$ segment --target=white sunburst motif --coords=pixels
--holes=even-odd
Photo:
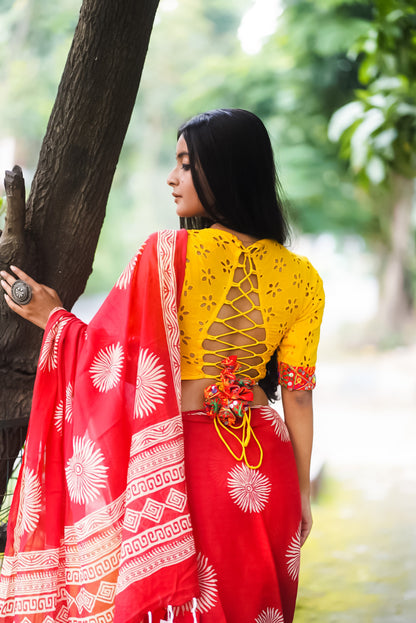
[[[227,481],[230,495],[233,500],[242,511],[247,512],[259,512],[263,511],[268,502],[271,489],[271,484],[269,478],[257,470],[248,468],[245,464],[235,466],[229,473],[229,476]]]
[[[284,623],[284,618],[282,613],[280,609],[274,608],[270,608],[270,607],[263,610],[258,616],[255,620],[255,623]]]
[[[142,247],[136,256],[132,258],[132,259],[123,271],[116,283],[115,287],[119,289],[126,289],[130,283],[137,263],[138,257],[142,251]]]
[[[301,523],[296,533],[293,537],[287,551],[286,555],[287,563],[287,567],[289,575],[294,582],[298,579],[300,568],[300,558],[301,554],[300,549]]]
[[[72,406],[73,394],[72,383],[68,383],[66,388],[65,407],[65,416],[64,413],[64,400],[59,401],[59,402],[55,409],[53,418],[54,424],[58,432],[61,434],[63,429],[63,420],[65,419],[66,422],[70,422],[72,419]]]
[[[198,574],[198,581],[200,589],[200,596],[197,600],[197,610],[204,613],[208,612],[216,603],[218,599],[217,582],[217,578],[215,570],[212,565],[210,565],[207,558],[200,553],[199,553],[197,558]]]
[[[155,410],[157,404],[162,404],[166,392],[165,373],[163,366],[159,363],[159,359],[156,355],[151,353],[146,349],[139,351],[137,370],[135,401],[134,418],[138,417],[142,418],[148,415]]]
[[[209,612],[216,604],[218,600],[217,575],[215,569],[209,562],[206,556],[199,552],[197,556],[197,562],[198,582],[200,591],[200,595],[196,600],[196,609],[198,612],[205,613]],[[186,612],[192,611],[193,606],[193,602],[191,601],[182,606],[174,608],[175,615]]]
[[[73,455],[68,461],[65,470],[69,495],[71,500],[79,504],[91,502],[99,496],[100,490],[107,486],[107,473],[108,467],[104,465],[104,456],[100,450],[96,448],[94,442],[86,438],[75,437],[73,443]]]
[[[19,511],[19,516],[16,527],[20,535],[27,531],[29,533],[34,531],[39,521],[41,506],[41,486],[38,478],[34,471],[28,468],[25,468],[22,479],[21,500]]]
[[[38,367],[41,371],[56,369],[58,364],[58,345],[64,327],[69,322],[69,318],[62,318],[55,323],[49,331],[45,338],[40,354]]]
[[[59,434],[60,433],[61,435],[63,428],[64,408],[64,404],[62,399],[58,404],[54,412],[54,416],[53,418],[54,424]]]
[[[67,387],[66,388],[66,394],[65,415],[65,421],[69,423],[72,419],[73,411],[73,392],[72,383],[68,383]]]
[[[274,409],[267,408],[261,410],[261,414],[264,419],[270,422],[274,430],[277,435],[282,441],[286,442],[290,441],[289,433],[285,423],[281,417]]]
[[[124,359],[124,354],[123,349],[120,343],[116,343],[101,349],[94,359],[90,369],[90,373],[93,385],[101,392],[106,392],[115,387],[120,380]]]

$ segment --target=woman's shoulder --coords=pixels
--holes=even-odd
[[[298,265],[301,269],[309,271],[310,270],[315,270],[309,258],[305,256],[295,252],[288,248],[281,245],[277,245],[280,247],[282,256],[289,262],[294,265]]]
[[[235,231],[217,227],[209,227],[202,229],[194,229],[188,231],[189,241],[191,245],[203,245],[208,247],[226,250],[234,250],[238,251],[239,249],[254,250],[262,248],[269,243],[273,243],[274,241],[264,239],[260,240],[246,234]]]
[[[295,286],[298,291],[306,289],[322,290],[323,285],[322,280],[317,270],[311,262],[308,257],[297,253],[275,241],[270,241],[267,263],[268,274],[273,274],[282,283],[286,286]]]
[[[199,255],[213,250],[234,251],[241,249],[249,250],[252,254],[258,260],[273,264],[273,267],[280,272],[284,272],[288,271],[301,273],[304,276],[319,277],[318,273],[308,257],[297,253],[281,244],[275,240],[267,238],[257,240],[251,244],[247,245],[243,244],[239,238],[230,232],[219,229],[209,228],[203,229],[176,230],[176,234],[180,233],[184,234],[188,242],[188,249],[193,250]],[[175,230],[165,230],[165,232],[174,232]]]

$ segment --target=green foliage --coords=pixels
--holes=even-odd
[[[364,87],[355,91],[355,99],[335,112],[329,124],[329,138],[340,143],[340,154],[349,163],[358,187],[362,189],[365,200],[374,216],[377,243],[393,267],[394,262],[400,261],[399,275],[394,282],[401,284],[400,289],[389,297],[397,303],[397,309],[410,309],[416,300],[416,276],[414,258],[414,251],[416,240],[416,227],[412,220],[412,185],[404,179],[413,180],[416,176],[416,10],[413,0],[374,0],[374,11],[372,24],[365,36],[359,37],[351,49],[350,57],[359,61],[359,78]],[[397,314],[389,312],[390,329],[397,331]],[[386,302],[385,309],[393,309]],[[385,283],[384,292],[390,292]]]
[[[77,19],[77,10],[80,6],[82,0],[64,0],[55,3],[38,0],[16,0],[0,3],[0,81],[3,86],[0,102],[0,116],[2,120],[2,136],[24,137],[23,157],[28,156],[27,166],[32,169],[37,160],[37,152],[46,127],[73,34]]]
[[[394,89],[381,81],[376,94],[365,80],[374,73],[374,64],[380,61],[372,32],[378,33],[373,3],[338,0],[286,0],[284,13],[279,17],[276,30],[257,55],[244,54],[237,38],[237,30],[245,11],[252,5],[251,0],[178,0],[177,5],[162,0],[154,27],[136,106],[125,142],[109,199],[108,209],[89,289],[98,290],[109,287],[141,241],[155,228],[176,226],[177,220],[165,179],[174,160],[176,129],[184,119],[204,110],[216,107],[243,107],[254,111],[264,120],[270,132],[282,182],[291,203],[290,210],[297,228],[307,232],[359,232],[368,239],[380,237],[380,220],[364,193],[357,198],[353,176],[338,155],[338,146],[328,140],[328,121],[337,110],[353,100],[357,90],[361,93],[354,123],[366,114],[367,98],[384,97],[376,106],[389,121],[389,126],[377,128],[371,132],[366,154],[374,158],[365,165],[373,178],[380,178],[389,157],[399,161],[395,145],[400,139],[402,160],[412,166],[414,151],[410,139],[407,161],[403,136],[409,136],[409,127],[403,125],[395,137],[392,132],[396,117],[415,120],[411,104],[404,95],[415,87],[405,70],[393,73],[395,49],[400,42],[401,68],[410,58],[410,38],[399,42],[396,36],[404,22],[397,11],[404,11],[404,1],[384,0],[385,20],[389,25],[384,36],[388,52],[382,56],[384,64],[392,70],[372,80],[396,79]],[[81,0],[0,0],[0,79],[3,85],[0,106],[3,136],[14,135],[16,142],[16,159],[26,170],[33,171],[77,18]],[[362,162],[363,144],[357,138],[357,162]],[[338,121],[347,133],[352,130],[340,113]],[[377,118],[373,113],[372,123],[374,128]],[[393,16],[386,8],[394,6]]]
[[[377,0],[372,28],[353,45],[350,56],[360,60],[359,79],[367,88],[356,91],[356,99],[338,110],[331,119],[329,134],[332,141],[341,141],[341,155],[350,161],[352,169],[363,185],[369,182],[374,185],[388,182],[391,169],[410,179],[416,175],[416,8],[413,2],[402,0],[391,1]]]
[[[341,232],[361,230],[364,235],[374,230],[373,216],[369,210],[360,206],[355,198],[353,185],[346,172],[346,166],[338,159],[337,148],[328,141],[327,126],[329,118],[338,107],[353,97],[354,90],[360,86],[357,74],[358,62],[348,56],[348,51],[356,39],[368,31],[371,12],[367,3],[361,4],[336,1],[319,1],[291,0],[278,20],[276,32],[256,56],[248,56],[239,49],[225,58],[216,53],[207,55],[198,65],[184,76],[184,90],[175,103],[178,111],[187,117],[197,111],[222,106],[241,107],[251,109],[262,118],[270,131],[283,185],[291,201],[290,212],[297,227],[303,231],[316,232],[327,230]]]

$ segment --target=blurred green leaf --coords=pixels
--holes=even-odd
[[[346,130],[357,121],[363,118],[364,112],[364,104],[360,101],[355,101],[347,104],[336,111],[331,118],[328,127],[328,136],[331,141],[338,141]]]
[[[373,184],[377,185],[384,181],[386,177],[386,168],[384,162],[380,157],[376,156],[372,156],[368,161],[365,168],[367,176]]]

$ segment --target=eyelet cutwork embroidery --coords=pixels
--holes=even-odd
[[[209,285],[211,285],[215,279],[215,274],[214,276],[210,268],[205,269],[202,269],[202,281],[206,281]]]
[[[285,307],[285,311],[290,312],[288,313],[293,314],[295,310],[299,309],[298,308],[297,299],[288,299],[287,306]]]
[[[207,259],[208,255],[210,252],[210,250],[206,248],[203,244],[200,244],[196,246],[198,247],[195,254],[200,255],[205,259]]]
[[[272,307],[268,307],[266,311],[267,312],[266,321],[267,322],[271,321],[276,315]]]
[[[202,296],[202,302],[200,306],[202,308],[206,308],[209,312],[213,306],[216,306],[216,302],[214,300],[212,295],[208,295],[210,296]]]
[[[302,287],[303,281],[300,274],[295,273],[293,277],[293,281],[292,285],[296,287],[299,289]]]
[[[274,270],[278,270],[278,272],[282,272],[285,267],[286,269],[286,264],[283,257],[279,257],[281,258],[276,258],[274,261]]]
[[[230,355],[237,355],[241,374],[257,380],[264,376],[267,361],[278,346],[278,359],[295,368],[309,368],[315,364],[324,296],[321,279],[307,259],[296,255],[272,240],[262,240],[246,247],[232,234],[212,229],[189,231],[185,277],[179,309],[180,340],[182,355],[182,379],[220,378],[219,361]]]
[[[222,269],[224,273],[228,273],[230,270],[232,266],[232,264],[231,262],[228,258],[223,261],[221,261],[221,263]]]
[[[224,249],[225,251],[230,244],[230,240],[225,239],[217,236],[214,236],[213,239],[218,247]]]
[[[280,293],[282,292],[282,288],[279,287],[280,285],[279,281],[274,282],[276,283],[269,283],[268,285],[269,289],[266,293],[267,295],[271,295],[274,298]]]

